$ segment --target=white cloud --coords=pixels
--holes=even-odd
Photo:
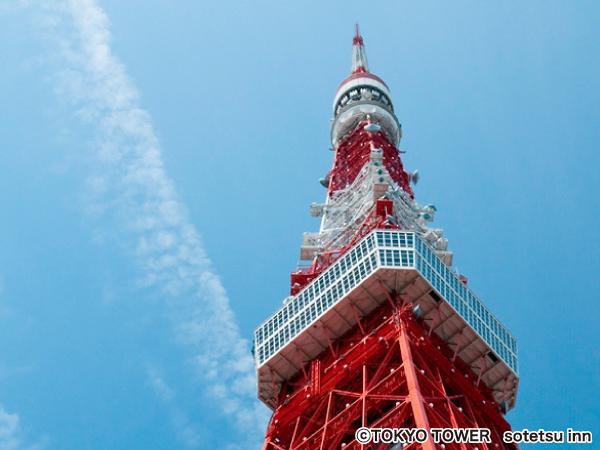
[[[46,439],[41,440],[34,444],[25,445],[22,440],[22,433],[20,427],[20,418],[18,414],[14,413],[9,413],[0,403],[0,450],[40,450],[45,447]],[[24,374],[32,370],[32,367],[27,365],[21,366],[5,367],[0,364],[0,381],[6,378]],[[12,311],[5,306],[3,301],[0,301],[0,321],[10,317],[14,315]],[[0,274],[0,297],[2,297],[4,288],[4,284],[2,276]]]
[[[20,441],[18,437],[19,427],[19,419],[18,415],[9,413],[0,405],[0,450],[16,450],[21,448]]]
[[[154,391],[159,397],[162,401],[169,402],[174,398],[175,394],[174,390],[167,384],[159,373],[156,368],[150,368],[147,370],[147,374],[150,384]]]
[[[58,44],[61,68],[56,85],[59,96],[77,107],[77,116],[94,127],[98,172],[90,175],[88,184],[94,200],[87,207],[94,214],[110,214],[121,227],[118,234],[126,236],[143,275],[142,284],[161,291],[169,306],[178,338],[193,350],[193,361],[209,393],[222,410],[238,426],[246,427],[245,434],[257,444],[266,421],[266,410],[256,402],[253,362],[248,349],[248,342],[241,336],[225,291],[205,251],[198,232],[190,222],[163,164],[160,147],[149,114],[140,107],[138,93],[121,63],[111,50],[108,17],[93,0],[42,1],[38,22],[43,29],[47,40]]]
[[[185,412],[178,407],[175,401],[176,394],[174,389],[166,383],[163,377],[156,368],[152,367],[147,370],[147,375],[150,385],[165,406],[177,439],[187,448],[192,449],[199,449],[203,443],[200,433],[185,413]]]
[[[41,450],[45,448],[48,440],[45,438],[33,444],[27,444],[23,441],[22,432],[20,425],[20,419],[17,413],[8,413],[0,403],[0,450]]]

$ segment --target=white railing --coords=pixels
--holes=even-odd
[[[256,363],[258,367],[263,364],[353,289],[379,268],[416,269],[420,274],[474,331],[516,375],[518,368],[516,340],[486,307],[481,301],[435,253],[433,249],[416,233],[396,230],[375,230],[364,238],[299,293],[256,329],[254,342]]]

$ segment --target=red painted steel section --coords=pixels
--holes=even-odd
[[[330,173],[329,196],[333,195],[337,191],[344,188],[353,182],[364,165],[370,161],[371,148],[381,148],[383,152],[383,163],[393,180],[406,192],[412,197],[415,197],[410,184],[409,177],[402,164],[399,151],[386,137],[384,133],[380,131],[375,133],[365,131],[364,126],[369,122],[363,121],[347,136],[340,142],[336,149],[334,165]]]
[[[491,430],[492,444],[446,444],[445,449],[515,449],[516,445],[502,444],[501,437],[503,432],[510,429],[488,389],[474,384],[476,377],[460,360],[452,361],[452,351],[434,335],[430,336],[426,324],[415,319],[408,305],[403,305],[400,298],[392,294],[394,305],[385,304],[369,316],[361,318],[362,327],[369,332],[365,335],[358,325],[345,336],[335,342],[331,351],[326,351],[317,358],[320,366],[319,389],[314,389],[315,375],[311,370],[311,376],[300,375],[282,386],[278,402],[267,431],[264,450],[361,449],[360,445],[354,439],[354,432],[359,426],[380,427],[485,427]],[[404,448],[438,449],[433,443],[421,445],[414,444]],[[387,450],[388,446],[370,447],[376,450]]]
[[[380,148],[383,152],[382,163],[392,178],[405,192],[414,197],[408,173],[404,170],[399,151],[387,138],[381,131],[375,133],[364,130],[364,126],[370,123],[366,120],[359,123],[352,132],[341,141],[337,148],[333,167],[329,175],[329,181],[328,195],[332,195],[337,191],[346,187],[354,181],[365,164],[369,163],[372,148]],[[294,296],[363,237],[375,228],[397,228],[397,226],[386,222],[387,216],[393,213],[393,204],[391,200],[381,199],[374,203],[373,210],[367,216],[350,242],[341,248],[327,249],[314,259],[310,267],[297,270],[291,273],[290,288],[290,294]]]
[[[383,79],[376,75],[370,72],[367,72],[363,70],[358,70],[354,72],[348,77],[341,82],[338,87],[336,93],[349,81],[360,78],[369,78],[379,82],[385,86],[389,88]]]
[[[419,428],[431,429],[425,407],[422,393],[420,387],[407,333],[406,326],[399,317],[399,342],[402,361],[408,389],[412,412],[414,417],[415,425]],[[435,446],[431,440],[427,440],[421,447],[425,450],[435,450]]]

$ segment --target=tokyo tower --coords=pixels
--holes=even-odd
[[[354,436],[357,428],[489,428],[490,442],[475,443],[463,442],[438,443],[432,439],[404,444],[404,449],[515,449],[516,445],[503,443],[502,434],[511,428],[503,416],[515,405],[518,381],[516,340],[467,285],[467,280],[452,267],[453,256],[442,230],[431,226],[437,208],[416,203],[412,186],[418,181],[418,173],[405,170],[398,147],[403,131],[395,114],[390,90],[383,80],[369,71],[363,39],[357,26],[352,48],[352,73],[340,85],[334,97],[331,141],[334,152],[333,167],[320,182],[328,189],[324,203],[310,205],[310,214],[321,219],[320,232],[304,234],[300,254],[309,264],[291,273],[291,291],[281,307],[254,331],[254,354],[257,371],[258,397],[273,411],[262,450],[383,450],[403,448],[395,443],[359,443]]]

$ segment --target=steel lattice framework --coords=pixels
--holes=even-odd
[[[281,392],[279,400],[281,406],[275,410],[268,429],[264,450],[289,450],[364,449],[354,439],[354,431],[361,426],[375,427],[466,428],[486,427],[491,430],[492,444],[446,444],[445,449],[475,449],[516,448],[502,443],[501,434],[510,428],[493,401],[488,390],[476,381],[478,377],[465,366],[442,341],[430,335],[427,324],[416,320],[410,308],[399,295],[390,294],[387,304],[359,322],[355,330],[335,342],[322,358],[312,360],[307,370],[289,382]],[[423,449],[436,449],[433,443],[424,443]],[[388,449],[386,444],[370,448],[380,450]],[[419,443],[404,448],[418,448]]]
[[[405,171],[398,145],[402,134],[386,83],[369,71],[363,40],[357,29],[353,41],[352,73],[339,87],[333,102],[332,143],[335,154],[333,167],[320,182],[327,188],[326,202],[310,206],[312,216],[322,217],[319,233],[304,233],[300,259],[312,261],[309,266],[291,273],[291,294],[280,309],[256,329],[254,343],[259,396],[273,411],[262,450],[332,450],[336,449],[391,450],[391,444],[360,445],[353,435],[358,428],[489,428],[492,443],[465,444],[461,443],[436,444],[431,440],[403,448],[479,450],[500,448],[513,449],[515,445],[502,443],[502,433],[510,429],[503,414],[515,404],[518,381],[515,339],[466,285],[467,279],[452,269],[452,256],[442,230],[428,227],[437,209],[432,205],[418,205],[411,184],[415,184],[419,174]]]

